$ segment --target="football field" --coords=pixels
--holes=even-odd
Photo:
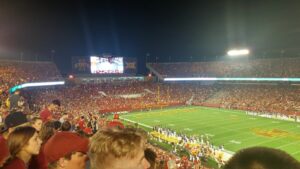
[[[211,142],[216,146],[223,145],[225,149],[230,151],[235,152],[243,148],[255,146],[265,146],[280,149],[285,151],[300,161],[300,123],[279,120],[247,115],[244,111],[231,110],[191,106],[189,107],[171,108],[142,112],[138,112],[121,115],[121,118],[140,123],[140,124],[148,127],[158,125],[165,128],[166,127],[174,129],[178,132],[182,132],[191,135],[198,135],[196,136],[204,135],[208,136]]]

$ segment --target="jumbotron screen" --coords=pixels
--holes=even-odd
[[[123,57],[102,57],[92,56],[90,57],[91,73],[94,74],[120,74],[124,72],[123,59]]]

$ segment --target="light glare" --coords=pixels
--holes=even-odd
[[[243,49],[239,50],[230,50],[227,52],[228,56],[236,56],[247,55],[251,52],[247,49]]]

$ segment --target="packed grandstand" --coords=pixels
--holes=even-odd
[[[300,91],[299,84],[277,83],[228,83],[178,82],[166,82],[160,81],[155,77],[256,77],[267,78],[271,77],[282,78],[291,78],[300,77],[300,58],[277,58],[273,59],[262,59],[239,61],[194,62],[174,63],[151,63],[147,65],[152,74],[157,76],[145,77],[143,81],[132,80],[83,83],[78,79],[66,79],[66,84],[62,86],[48,87],[41,87],[22,89],[20,98],[24,100],[23,104],[14,104],[12,98],[13,93],[9,93],[9,89],[17,85],[29,82],[40,82],[64,80],[54,62],[39,62],[0,60],[0,97],[1,101],[0,122],[4,126],[5,120],[13,111],[25,113],[30,120],[38,116],[43,122],[43,127],[50,121],[60,121],[56,130],[62,130],[61,128],[67,121],[72,128],[68,129],[89,137],[103,128],[118,126],[122,128],[125,122],[120,120],[116,114],[112,120],[110,115],[125,112],[159,109],[166,107],[184,106],[189,105],[210,107],[242,110],[250,112],[278,114],[300,122]],[[190,159],[188,154],[184,156],[163,149],[155,144],[147,144],[148,148],[156,153],[156,168],[168,168],[175,163],[176,167],[184,169],[191,168],[210,168],[210,166],[202,164],[200,155]],[[60,107],[48,115],[44,113],[54,100],[59,100]],[[168,129],[156,128],[155,132],[166,135],[176,135],[173,130]],[[209,154],[211,144],[198,140],[203,146],[203,151]],[[195,138],[181,136],[182,140],[189,142],[197,142]],[[214,160],[221,166],[226,162],[215,157]],[[136,123],[130,124],[125,124],[135,128]],[[38,168],[43,168],[48,165],[44,164]],[[46,144],[47,138],[42,144]],[[161,138],[155,141],[161,142]],[[220,146],[220,150],[225,148]],[[5,152],[1,150],[0,154]]]

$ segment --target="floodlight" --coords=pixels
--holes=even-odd
[[[228,56],[240,56],[247,55],[251,52],[247,49],[234,50],[236,49],[232,50],[229,50],[227,53]]]

